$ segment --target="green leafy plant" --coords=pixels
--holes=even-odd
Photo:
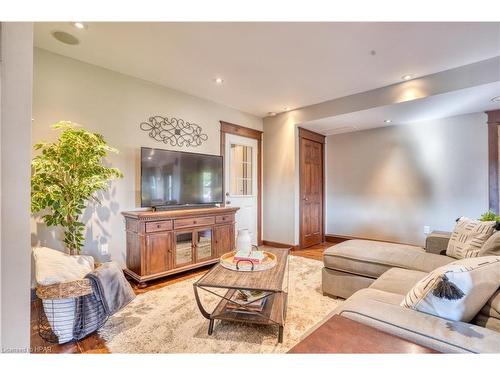
[[[489,210],[489,211],[485,213],[481,216],[479,220],[484,221],[493,221],[500,222],[500,216],[496,215],[493,211]]]
[[[40,213],[43,220],[48,226],[62,226],[64,230],[64,244],[71,254],[79,254],[84,243],[84,230],[85,224],[79,220],[89,201],[101,203],[96,194],[99,191],[105,191],[109,189],[109,181],[123,177],[122,173],[116,168],[107,167],[103,164],[103,160],[110,152],[118,154],[117,150],[107,145],[102,135],[90,132],[79,126],[68,121],[61,121],[51,126],[54,130],[61,131],[59,138],[55,143],[37,143],[33,148],[42,152],[32,160],[31,197],[31,210],[33,214]]]

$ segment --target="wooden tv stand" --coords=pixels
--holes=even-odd
[[[134,211],[122,212],[126,222],[126,259],[127,269],[124,270],[126,274],[136,281],[140,287],[145,287],[147,282],[158,278],[218,262],[220,255],[235,249],[235,214],[238,208],[228,207],[220,208],[219,207],[192,209],[157,211]]]

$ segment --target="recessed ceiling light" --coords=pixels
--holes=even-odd
[[[290,111],[291,108],[287,106],[285,107],[284,108],[285,111]]]
[[[401,77],[403,80],[409,80],[413,78],[414,77],[410,74],[407,74]]]
[[[73,35],[66,32],[60,31],[54,31],[52,34],[53,37],[62,43],[70,45],[75,45],[79,44],[79,40],[74,36]]]
[[[86,24],[85,24],[82,22],[73,22],[72,25],[76,28],[81,30],[86,29]]]
[[[268,116],[276,116],[276,112],[268,112]]]
[[[389,119],[387,119],[383,121],[385,122],[383,123],[390,123],[393,121]]]
[[[493,98],[492,97],[491,101],[496,102],[500,102],[500,96],[497,96]]]
[[[214,81],[215,83],[220,85],[221,84],[225,81],[221,78],[219,77],[215,78]]]

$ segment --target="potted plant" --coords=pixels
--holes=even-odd
[[[84,233],[85,224],[79,220],[89,201],[100,202],[96,195],[97,191],[105,191],[109,189],[109,181],[123,177],[122,173],[116,168],[108,167],[103,164],[103,159],[111,152],[118,154],[117,150],[107,145],[102,135],[90,132],[79,126],[68,121],[62,121],[50,126],[55,130],[61,131],[59,138],[55,143],[36,143],[33,148],[42,152],[32,160],[31,197],[31,210],[33,214],[40,213],[43,221],[49,226],[62,226],[64,230],[64,245],[71,255],[79,254],[84,243]]]

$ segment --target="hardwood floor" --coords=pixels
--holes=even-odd
[[[31,303],[31,345],[32,353],[42,353],[46,354],[53,353],[62,353],[71,354],[69,353],[102,354],[109,353],[102,338],[96,332],[77,342],[72,342],[60,345],[47,342],[38,335],[38,309],[42,307],[39,298]],[[135,283],[131,282],[132,287],[137,295],[185,280],[193,276],[203,274],[213,266],[207,266],[198,269],[167,277],[152,282],[145,288],[139,289]],[[292,255],[321,260],[323,251],[336,243],[326,242],[321,244],[304,249],[295,250],[291,252]],[[338,242],[343,242],[339,238]]]

